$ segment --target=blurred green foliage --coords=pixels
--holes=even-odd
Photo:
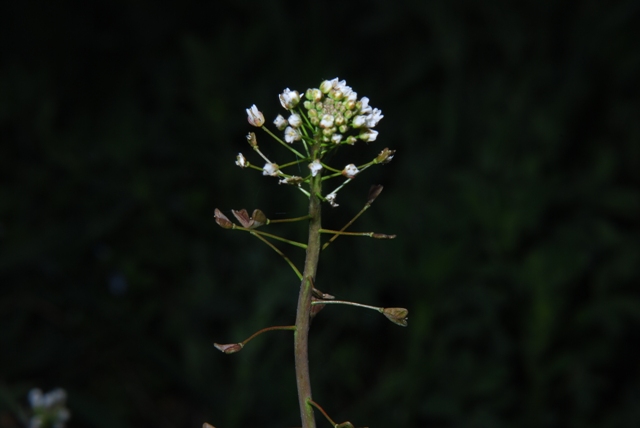
[[[640,427],[640,380],[636,344],[640,338],[640,299],[637,292],[640,261],[640,113],[638,85],[640,59],[637,2],[355,2],[330,4],[280,1],[158,4],[154,2],[15,2],[3,6],[0,93],[0,428],[17,427],[16,415],[30,388],[64,387],[69,394],[70,427],[194,427],[207,421],[218,427],[284,427],[299,424],[290,333],[274,332],[257,339],[238,355],[225,356],[214,349],[211,343],[239,341],[264,326],[293,323],[298,281],[278,256],[250,236],[216,228],[212,209],[260,208],[270,217],[302,215],[307,205],[299,193],[233,164],[238,151],[252,156],[243,136],[250,130],[243,110],[255,102],[269,119],[281,112],[277,96],[286,86],[302,91],[326,78],[340,77],[384,112],[378,142],[342,150],[336,162],[367,161],[386,146],[398,150],[393,163],[367,172],[339,194],[340,208],[325,210],[326,226],[338,227],[364,204],[369,184],[382,183],[386,190],[353,230],[398,233],[396,241],[338,239],[321,261],[317,287],[341,298],[410,309],[409,327],[403,330],[370,311],[328,306],[313,322],[310,352],[314,397],[336,420],[374,427]],[[304,238],[305,226],[279,226],[272,229],[295,239]],[[284,154],[273,146],[266,151],[275,158]],[[286,247],[294,261],[303,255]]]

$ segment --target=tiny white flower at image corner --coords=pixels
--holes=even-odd
[[[308,166],[311,171],[312,176],[315,177],[318,173],[323,168],[319,160],[317,159],[312,162],[313,163],[308,164]]]
[[[246,109],[248,122],[253,126],[257,127],[261,127],[264,123],[265,119],[264,120],[264,115],[260,112],[255,104],[248,109]]]
[[[331,193],[327,195],[326,194],[325,198],[329,203],[332,207],[336,207],[340,205],[335,202],[337,195],[336,193]]]
[[[288,122],[287,121],[282,115],[278,115],[274,121],[275,122],[273,122],[277,129],[281,131],[285,129],[286,126],[288,126]]]
[[[302,121],[300,115],[295,113],[293,115],[292,113],[288,119],[288,124],[294,128],[298,128],[301,125]]]
[[[300,96],[298,91],[292,91],[287,87],[279,97],[281,104],[285,109],[289,110],[297,106],[300,100]]]
[[[359,170],[354,164],[350,164],[346,166],[345,167],[342,172],[342,175],[350,179],[354,178],[360,171]]]
[[[379,132],[371,129],[367,129],[365,132],[361,133],[358,137],[359,138],[363,141],[368,142],[372,142],[376,140],[378,133]]]
[[[28,400],[32,408],[41,407],[43,407],[44,403],[42,390],[38,388],[34,388],[29,391],[28,396]]]
[[[278,165],[273,163],[266,163],[264,167],[263,168],[263,175],[266,176],[277,176],[279,171]]]
[[[289,126],[285,129],[284,133],[285,137],[285,141],[290,144],[301,139],[301,134],[299,130],[290,126]]]
[[[243,168],[244,168],[247,166],[247,162],[245,157],[244,157],[242,153],[239,153],[237,157],[236,156],[236,160],[235,164],[240,167]]]

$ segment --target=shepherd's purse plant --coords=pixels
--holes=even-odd
[[[315,409],[335,428],[355,427],[350,421],[336,423],[312,396],[308,357],[309,330],[312,319],[328,304],[340,304],[375,310],[399,326],[407,326],[407,308],[379,307],[339,299],[318,289],[315,281],[320,255],[328,246],[341,236],[366,237],[377,239],[392,239],[396,236],[372,232],[346,231],[371,205],[383,190],[381,185],[372,186],[362,209],[339,230],[324,229],[322,225],[322,204],[338,208],[337,197],[339,192],[368,168],[390,162],[396,151],[384,148],[368,162],[361,165],[331,166],[325,160],[343,145],[357,145],[364,149],[377,139],[378,132],[374,129],[383,116],[379,109],[370,107],[368,97],[359,97],[345,81],[335,78],[321,82],[318,88],[310,88],[301,96],[299,92],[287,88],[279,96],[280,103],[286,111],[286,117],[278,115],[272,124],[284,135],[279,137],[266,126],[263,113],[254,105],[246,110],[248,122],[254,127],[259,128],[293,155],[290,161],[277,163],[268,158],[261,149],[256,134],[250,131],[246,141],[265,165],[254,165],[240,152],[235,161],[240,168],[258,170],[263,176],[276,178],[279,184],[294,186],[308,201],[308,213],[295,218],[270,219],[258,208],[250,214],[244,209],[230,211],[239,224],[234,223],[219,209],[215,209],[215,220],[222,228],[249,233],[270,247],[290,266],[300,284],[295,324],[291,325],[266,327],[240,342],[223,344],[215,343],[215,347],[226,354],[238,353],[254,338],[263,333],[276,330],[289,330],[293,332],[295,371],[302,428],[316,428]],[[299,221],[308,221],[308,238],[306,242],[298,242],[260,230],[271,224]],[[273,241],[291,245],[306,251],[304,266],[300,269]],[[309,171],[298,176],[288,172]],[[203,428],[213,428],[211,424],[205,423]],[[323,187],[330,188],[329,192],[323,191]]]

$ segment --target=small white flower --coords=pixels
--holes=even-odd
[[[346,80],[344,80],[338,81],[338,77],[332,80],[336,82],[333,85],[334,89],[343,93],[343,94],[351,90],[351,88],[346,85]]]
[[[330,128],[332,127],[334,122],[334,118],[333,115],[327,114],[325,114],[322,118],[320,125],[321,128]]]
[[[294,128],[297,128],[301,125],[302,121],[300,115],[295,113],[288,118],[288,124]]]
[[[335,202],[335,201],[337,194],[335,193],[331,193],[327,195],[326,194],[325,198],[329,203],[332,207],[336,207],[340,205]]]
[[[359,128],[363,126],[367,123],[367,117],[362,115],[357,115],[359,116],[355,116],[352,121],[352,127],[357,128]]]
[[[341,134],[336,133],[331,136],[331,142],[334,144],[339,144],[343,137]]]
[[[65,407],[66,403],[66,392],[60,387],[45,394],[39,389],[35,388],[30,391],[28,395],[28,399],[35,414],[29,421],[28,428],[38,428],[42,427],[46,420],[52,423],[54,428],[64,428],[66,422],[70,417],[70,411]]]
[[[359,135],[360,139],[366,142],[372,142],[376,140],[378,133],[378,131],[367,129],[367,130]]]
[[[362,97],[360,100],[361,104],[360,111],[361,114],[365,114],[365,115],[371,112],[372,110],[372,108],[368,105],[369,101],[368,97]]]
[[[375,108],[372,113],[368,116],[367,117],[367,127],[371,128],[375,127],[380,120],[384,117],[379,109]]]
[[[263,168],[263,175],[266,176],[277,176],[279,172],[279,169],[277,164],[271,163],[266,163],[264,167]]]
[[[32,408],[41,407],[43,407],[44,400],[43,399],[43,394],[41,390],[37,388],[34,388],[29,391],[28,395],[28,399],[30,404]]]
[[[350,179],[354,178],[360,171],[358,169],[354,164],[349,164],[343,169],[342,174],[344,176]]]
[[[312,176],[315,177],[319,171],[323,168],[319,160],[317,159],[308,165],[308,166],[311,171]]]
[[[242,153],[239,153],[236,159],[236,160],[235,164],[240,167],[243,168],[244,168],[247,166],[247,162],[245,157],[244,157]]]
[[[255,104],[253,105],[252,105],[250,109],[246,109],[248,122],[253,126],[257,127],[261,127],[264,123],[265,119],[264,120],[264,115],[260,112]]]
[[[281,104],[285,109],[289,110],[297,106],[300,100],[300,94],[296,91],[292,91],[288,88],[286,88],[283,93],[279,95],[279,97]]]
[[[299,130],[292,127],[293,126],[288,126],[285,130],[285,141],[290,144],[301,139],[301,134]]]
[[[278,115],[274,121],[275,122],[273,122],[277,129],[282,131],[288,124],[287,120],[281,115]]]

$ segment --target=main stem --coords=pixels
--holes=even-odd
[[[296,325],[294,336],[295,368],[302,424],[302,428],[316,428],[313,410],[310,402],[312,398],[308,356],[308,341],[310,322],[311,301],[313,285],[311,281],[315,279],[320,254],[321,202],[317,195],[321,193],[321,176],[319,172],[315,177],[311,177],[310,188],[309,217],[310,216],[308,243],[303,275],[300,288],[297,310]],[[320,144],[316,143],[312,148],[312,156],[314,160],[320,149]]]

